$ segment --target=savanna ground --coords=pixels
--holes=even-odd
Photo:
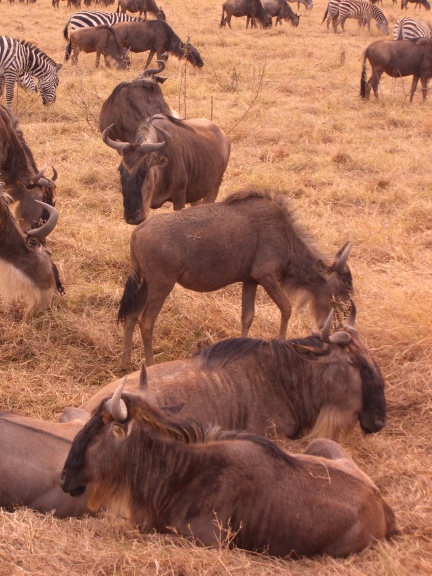
[[[245,186],[263,186],[287,192],[300,221],[330,257],[348,239],[354,244],[350,261],[354,277],[358,330],[380,363],[387,381],[388,425],[381,433],[365,438],[358,432],[345,446],[376,483],[397,514],[401,536],[346,559],[319,558],[296,561],[277,560],[225,548],[204,550],[186,542],[154,536],[140,537],[125,521],[109,517],[61,520],[24,510],[0,514],[0,575],[91,575],[131,574],[180,575],[336,574],[353,575],[426,575],[432,572],[431,442],[432,344],[430,312],[432,227],[431,172],[432,101],[422,105],[419,93],[410,108],[407,103],[411,79],[395,80],[385,76],[381,85],[382,102],[363,103],[358,95],[363,48],[379,37],[373,24],[372,35],[358,30],[356,22],[348,20],[345,34],[333,34],[320,25],[326,4],[319,0],[310,13],[301,8],[301,24],[296,30],[288,24],[269,30],[245,30],[245,19],[233,19],[233,29],[220,30],[221,2],[214,0],[163,0],[167,20],[184,42],[189,35],[205,61],[204,69],[196,70],[170,57],[163,90],[168,103],[186,117],[212,117],[232,138],[232,154],[219,197]],[[95,56],[82,54],[77,68],[64,65],[55,105],[44,108],[39,95],[29,96],[20,91],[13,105],[39,166],[53,163],[59,172],[57,204],[61,217],[49,243],[68,293],[32,321],[22,322],[22,307],[0,308],[0,408],[55,421],[66,405],[77,405],[119,374],[122,331],[116,325],[116,311],[128,271],[130,226],[123,222],[116,153],[102,144],[96,123],[102,102],[120,81],[134,78],[142,69],[144,56],[134,55],[130,72],[94,68]],[[157,362],[185,357],[224,337],[240,335],[240,290],[236,285],[212,294],[196,294],[177,288],[168,299],[157,322],[154,341]],[[71,13],[62,1],[59,12],[52,9],[50,0],[40,0],[32,5],[2,3],[0,33],[33,41],[60,63],[64,56],[63,28]],[[270,338],[277,334],[279,314],[261,291],[251,336]],[[289,337],[308,335],[313,327],[308,312],[295,313],[289,328]],[[401,11],[386,0],[383,8],[392,28]],[[133,358],[136,368],[143,357],[142,345],[137,333]],[[291,450],[301,450],[304,445],[292,443]]]

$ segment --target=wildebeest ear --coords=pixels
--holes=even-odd
[[[321,259],[317,261],[316,266],[318,272],[322,274],[329,273],[330,271],[330,269]]]
[[[176,414],[180,412],[183,408],[185,406],[185,402],[183,402],[177,405],[164,406],[160,406],[160,409],[164,411],[169,412],[172,414]]]
[[[318,356],[322,356],[328,353],[328,349],[327,346],[322,347],[318,347],[306,345],[301,345],[293,342],[293,347],[298,355],[307,359],[312,360]]]
[[[154,76],[154,80],[158,83],[163,84],[167,79],[168,78],[158,76]]]
[[[168,164],[168,156],[164,155],[160,155],[159,157],[158,155],[156,161],[158,166],[163,167],[167,166]]]

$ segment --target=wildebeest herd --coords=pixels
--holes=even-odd
[[[205,118],[179,119],[163,96],[161,74],[169,54],[185,59],[198,69],[205,64],[196,47],[176,36],[160,6],[120,0],[117,14],[151,12],[155,20],[81,25],[89,16],[82,12],[70,17],[66,59],[77,65],[79,51],[94,52],[119,69],[128,68],[130,52],[150,52],[144,71],[134,80],[118,84],[100,109],[101,142],[117,151],[125,222],[138,226],[131,235],[129,272],[117,316],[125,325],[121,367],[129,375],[108,384],[76,409],[66,409],[61,422],[53,423],[9,413],[0,414],[2,463],[0,506],[10,510],[21,504],[59,517],[80,516],[111,508],[125,514],[142,532],[176,533],[206,545],[218,544],[220,527],[234,531],[232,545],[277,556],[331,555],[344,557],[397,532],[395,514],[375,485],[335,440],[350,436],[358,423],[364,434],[377,433],[387,425],[384,379],[378,364],[355,328],[354,280],[348,262],[352,245],[347,239],[330,260],[297,224],[285,193],[254,188],[236,191],[217,202],[219,190],[230,159],[231,140],[217,124]],[[9,302],[19,293],[26,300],[25,320],[50,305],[55,293],[65,291],[45,240],[57,224],[55,169],[51,180],[38,168],[21,127],[11,111],[14,82],[30,86],[29,79],[36,78],[45,102],[54,102],[60,67],[48,57],[39,59],[37,70],[25,56],[11,65],[4,38],[0,69],[5,79],[8,106],[0,108],[0,164],[4,193],[0,199],[0,291]],[[196,292],[214,291],[236,282],[242,283],[241,337],[223,340],[181,361],[153,364],[153,333],[157,317],[176,283]],[[428,78],[432,74],[431,39],[416,37],[412,40],[376,41],[365,50],[360,93],[366,99],[372,88],[376,96],[381,74],[414,76],[410,101],[420,78],[425,100]],[[253,3],[253,10],[247,12],[247,0],[224,4],[220,26],[230,25],[231,16],[247,16],[247,24],[271,27],[273,17],[299,25],[299,18],[285,1]],[[254,318],[256,287],[262,286],[281,312],[277,341],[247,338]],[[303,338],[286,340],[293,299],[299,295],[309,304],[318,331]],[[363,6],[363,0],[342,0],[335,17],[330,3],[326,15],[336,28],[351,16],[364,25],[374,18],[380,30],[385,29],[378,13]],[[132,334],[139,324],[146,360],[140,371],[131,372]],[[289,454],[272,441],[282,437],[311,439],[303,454]],[[173,203],[174,212],[149,215],[168,201]],[[20,451],[10,455],[10,439],[20,437]],[[24,41],[17,44],[38,55],[41,51]],[[367,59],[372,67],[372,77],[366,83],[365,68]],[[350,13],[338,12],[351,1]],[[156,53],[157,68],[148,68]]]

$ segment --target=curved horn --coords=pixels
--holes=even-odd
[[[118,422],[122,422],[126,420],[128,415],[127,408],[125,403],[121,397],[123,390],[125,384],[127,379],[126,375],[115,391],[111,399],[108,400],[105,404],[105,409],[110,412],[112,418]]]
[[[139,382],[139,387],[138,385],[139,392],[145,392],[148,388],[148,382],[146,368],[144,361],[141,365],[141,368]]]
[[[332,308],[322,329],[321,336],[321,340],[326,343],[330,343],[330,331],[333,320],[334,313],[334,309]]]
[[[47,168],[47,165],[45,165],[32,179],[32,183],[34,184],[38,184],[44,173]],[[46,181],[45,178],[44,180]]]
[[[101,135],[102,139],[103,140],[105,144],[121,153],[127,148],[131,146],[131,144],[129,143],[114,141],[109,138],[108,135],[109,130],[114,126],[114,123],[104,129]]]
[[[49,214],[49,218],[43,225],[38,228],[28,231],[27,235],[42,241],[52,232],[56,225],[59,217],[58,211],[52,206],[38,200],[33,200],[42,206]]]
[[[352,248],[352,244],[349,242],[347,242],[339,258],[335,257],[336,262],[335,265],[335,270],[340,273],[341,273],[345,272],[346,264]]]
[[[146,142],[140,145],[137,149],[140,152],[144,154],[155,152],[164,148],[167,144],[167,140],[162,141],[164,142],[150,143]]]
[[[166,66],[165,61],[161,60],[157,60],[155,61],[159,64],[159,68],[155,69],[148,69],[143,72],[142,77],[145,78],[149,76],[153,76],[161,72],[165,69]]]
[[[350,314],[346,322],[345,321],[345,326],[347,326],[354,327],[356,318],[356,313],[357,313],[355,304],[352,299],[351,301],[350,299],[351,307]]]
[[[52,167],[53,171],[53,175],[51,179],[54,183],[57,180],[58,174],[55,168],[54,167],[53,165]]]

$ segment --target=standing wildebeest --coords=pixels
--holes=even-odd
[[[62,491],[59,482],[61,471],[75,435],[84,425],[85,419],[71,421],[66,423],[47,422],[11,413],[1,412],[0,417],[0,507],[12,512],[18,506],[26,506],[42,513],[53,512],[56,517],[81,516],[89,512],[86,505],[87,495],[83,494],[76,500]]]
[[[359,420],[363,433],[373,433],[382,429],[386,422],[386,404],[383,379],[380,368],[354,328],[354,315],[351,316],[343,331],[330,335],[331,313],[321,334],[287,341],[269,341],[254,339],[228,339],[217,343],[199,352],[195,357],[154,365],[128,375],[126,391],[140,394],[162,406],[180,406],[183,416],[191,417],[206,425],[217,425],[224,429],[242,430],[263,435],[277,433],[294,439],[307,434],[309,438],[321,436],[336,440],[350,435]],[[116,381],[103,387],[80,408],[92,413],[101,401],[113,393],[120,382]]]
[[[265,8],[271,17],[275,17],[276,19],[275,25],[283,23],[281,20],[290,21],[293,26],[297,27],[299,23],[300,16],[294,13],[286,0],[265,0],[263,3],[264,10]]]
[[[113,125],[109,132],[112,139],[133,143],[138,142],[140,137],[139,128],[148,118],[156,114],[161,113],[175,116],[176,114],[169,106],[164,98],[160,85],[165,79],[157,76],[165,67],[165,61],[157,61],[160,66],[156,69],[148,69],[131,82],[123,82],[116,86],[112,93],[103,104],[101,110],[99,118],[99,127],[102,133],[109,126]]]
[[[383,72],[395,78],[413,75],[413,79],[410,94],[410,104],[413,98],[419,79],[421,79],[423,103],[427,96],[427,88],[428,80],[432,75],[432,40],[427,38],[420,38],[415,41],[406,41],[402,40],[392,41],[381,40],[374,42],[368,46],[364,53],[361,81],[360,96],[369,101],[370,93],[372,87],[376,98],[378,95],[378,88],[381,76]],[[366,63],[367,59],[373,68],[371,76],[366,83]]]
[[[262,4],[260,0],[227,0],[222,6],[222,16],[220,24],[220,27],[225,27],[227,23],[231,29],[231,20],[232,16],[237,17],[247,17],[246,28],[249,26],[249,20],[251,20],[251,28],[257,27],[256,20],[260,23],[263,28],[268,28],[272,26],[272,18]]]
[[[194,66],[201,68],[204,64],[198,51],[190,42],[183,43],[170,26],[165,22],[161,20],[152,20],[143,22],[124,22],[113,25],[113,28],[120,43],[126,48],[130,48],[131,52],[136,53],[150,51],[145,67],[146,69],[149,65],[155,53],[158,60],[163,59],[164,52],[172,54],[180,59],[184,58]]]
[[[121,385],[111,399],[101,404],[74,440],[63,470],[61,481],[62,489],[72,495],[79,495],[87,488],[89,509],[111,508],[126,516],[144,533],[155,531],[192,538],[204,546],[218,545],[230,534],[229,545],[277,556],[328,554],[334,556],[345,556],[361,550],[378,539],[389,537],[397,532],[394,513],[370,478],[360,470],[342,448],[330,440],[319,439],[308,448],[313,454],[292,455],[284,452],[269,440],[253,434],[205,428],[197,421],[175,417],[136,395],[123,394]]]
[[[107,66],[115,65],[120,69],[125,69],[129,67],[130,63],[126,53],[116,36],[114,31],[109,25],[101,25],[101,26],[81,28],[73,31],[70,35],[70,39],[66,49],[65,58],[65,62],[68,61],[73,48],[72,59],[72,64],[77,64],[80,51],[87,53],[91,53],[96,52],[96,66],[98,68],[101,54],[103,55]]]
[[[158,208],[168,201],[173,203],[174,210],[181,210],[187,203],[194,204],[201,202],[208,203],[215,201],[228,163],[230,152],[230,141],[223,131],[214,123],[206,119],[194,119],[180,120],[165,114],[159,114],[150,118],[147,124],[148,131],[145,142],[115,142],[108,137],[109,127],[102,134],[103,141],[109,146],[121,153],[120,173],[123,199],[125,220],[130,224],[139,224],[148,217],[149,208]]]
[[[56,171],[52,180],[43,177],[44,169],[38,171],[32,152],[26,143],[22,132],[19,126],[18,121],[6,107],[0,105],[0,162],[1,178],[4,190],[17,204],[15,215],[24,232],[37,226],[49,216],[44,209],[36,200],[42,201],[47,204],[54,205]]]
[[[243,190],[231,195],[222,202],[155,216],[134,230],[131,237],[131,268],[119,309],[119,320],[125,322],[122,367],[128,370],[130,365],[132,337],[135,325],[139,321],[147,365],[153,364],[152,338],[155,322],[165,300],[177,283],[188,289],[200,292],[210,292],[236,282],[242,282],[242,338],[247,336],[254,317],[254,306],[257,286],[261,285],[281,311],[279,338],[285,338],[292,307],[289,296],[300,293],[311,303],[312,313],[319,327],[323,325],[334,303],[347,302],[353,289],[352,278],[347,262],[351,246],[347,242],[329,264],[325,264],[318,250],[299,229],[289,209],[285,193]]]
[[[144,20],[148,19],[147,18],[147,12],[153,14],[155,18],[163,20],[167,20],[165,14],[162,8],[157,6],[155,0],[118,0],[117,14],[120,12],[125,13],[128,11],[132,13],[139,13],[140,19],[144,13]]]
[[[0,195],[0,292],[6,301],[11,301],[17,296],[23,296],[27,304],[24,315],[25,319],[47,307],[51,302],[56,291],[64,292],[61,284],[56,266],[52,261],[49,251],[44,247],[44,240],[55,227],[58,217],[57,211],[51,206],[41,203],[50,216],[47,222],[38,228],[29,231],[24,235],[8,207],[4,197]]]
[[[431,9],[430,3],[429,0],[401,0],[401,7],[402,11],[405,7],[406,11],[408,9],[408,5],[409,3],[413,3],[415,4],[415,8],[423,6],[427,11]]]

